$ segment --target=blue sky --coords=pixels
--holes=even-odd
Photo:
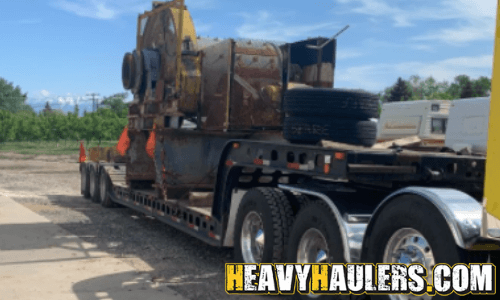
[[[223,38],[250,38],[285,41],[289,42],[316,36],[331,36],[346,25],[351,27],[339,37],[334,87],[359,88],[377,92],[394,83],[399,76],[405,79],[414,74],[424,77],[433,76],[438,80],[452,81],[456,75],[466,74],[474,78],[491,75],[493,44],[497,0],[323,0],[315,1],[277,0],[273,1],[185,0],[194,20],[198,35]],[[24,92],[28,92],[29,101],[37,110],[48,100],[58,107],[71,106],[78,100],[80,105],[88,104],[85,95],[91,91],[105,96],[124,91],[121,82],[121,66],[123,55],[135,47],[136,22],[138,14],[151,8],[152,1],[126,0],[18,0],[1,2],[0,23],[2,28],[0,54],[0,76],[21,87]]]

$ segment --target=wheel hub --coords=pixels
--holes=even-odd
[[[384,263],[399,263],[408,265],[411,264],[419,263],[425,267],[429,271],[435,266],[435,260],[433,252],[428,242],[420,232],[412,228],[402,228],[394,233],[389,240],[385,249],[383,260]],[[432,296],[426,295],[421,296],[407,295],[389,295],[390,298],[394,300],[400,300],[419,299],[423,300],[432,299]],[[427,282],[432,282],[432,277],[429,273],[426,278]]]
[[[318,230],[314,228],[309,228],[303,235],[299,243],[297,255],[297,263],[328,263],[329,259],[328,254],[329,252],[327,244],[326,239],[322,233]]]
[[[329,250],[327,242],[322,232],[315,228],[310,228],[303,234],[299,242],[297,253],[297,263],[331,263],[329,256]],[[320,295],[309,294],[306,296],[313,299],[320,297]]]
[[[246,216],[243,222],[241,238],[241,243],[242,255],[245,263],[261,263],[265,244],[265,236],[262,219],[257,212],[251,210]]]

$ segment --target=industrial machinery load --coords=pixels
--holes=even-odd
[[[124,56],[122,72],[123,86],[133,92],[134,99],[129,108],[128,136],[130,143],[125,155],[125,163],[97,161],[81,162],[82,194],[105,207],[122,205],[145,214],[215,246],[234,247],[234,260],[246,263],[352,263],[408,263],[408,257],[430,270],[438,263],[482,263],[496,259],[500,245],[499,205],[495,190],[495,167],[488,167],[486,190],[485,184],[486,157],[463,155],[449,151],[412,151],[394,144],[388,147],[372,147],[376,137],[376,123],[369,120],[377,115],[378,99],[373,94],[358,90],[334,89],[336,38],[318,38],[292,43],[279,44],[249,40],[206,40],[198,38],[190,15],[182,0],[168,2],[153,2],[153,10],[139,16],[136,49]],[[498,112],[496,82],[499,68],[495,67],[491,112]],[[489,130],[488,152],[495,148],[500,130]],[[409,299],[404,295],[378,295],[385,299]],[[450,294],[449,299],[459,299],[458,294]],[[486,191],[489,199],[483,200]]]

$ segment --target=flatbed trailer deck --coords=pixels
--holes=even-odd
[[[109,194],[113,202],[120,204],[145,214],[198,238],[213,246],[234,246],[234,221],[238,206],[245,191],[258,187],[272,187],[296,194],[302,193],[311,197],[322,197],[334,205],[347,231],[354,226],[360,239],[373,214],[381,203],[392,194],[408,187],[416,186],[430,188],[452,189],[464,192],[477,201],[476,209],[480,209],[485,163],[485,157],[465,156],[449,153],[411,151],[399,148],[378,150],[339,145],[333,148],[329,147],[298,145],[284,142],[269,142],[242,140],[233,140],[226,145],[221,157],[215,186],[212,206],[200,207],[191,206],[185,201],[174,199],[160,199],[154,189],[130,189],[125,182],[125,164],[119,164],[100,162],[90,162],[82,164],[82,168],[94,168],[98,174],[107,173],[111,180],[112,188]],[[358,254],[348,256],[359,260],[361,248],[349,250]]]

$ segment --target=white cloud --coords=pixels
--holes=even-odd
[[[317,35],[321,31],[327,30],[330,32],[333,27],[341,28],[336,23],[330,22],[314,23],[316,24],[298,25],[286,24],[278,20],[278,18],[267,11],[262,10],[255,14],[245,13],[238,14],[243,18],[243,24],[236,28],[236,32],[239,37],[244,38],[264,40],[283,41],[288,41],[295,38],[306,38],[310,36]]]
[[[52,93],[47,90],[43,89],[44,90],[37,91],[31,94],[29,98],[28,103],[36,106],[39,106],[48,102],[54,105],[68,105],[72,106],[82,101],[84,97],[72,93],[68,93],[64,96],[60,96]]]
[[[455,20],[464,24],[457,24],[449,28],[442,28],[426,34],[413,37],[412,40],[419,41],[439,41],[451,44],[457,45],[472,41],[487,40],[492,40],[494,36],[495,20],[497,1],[491,0],[443,0],[435,2],[431,5],[420,2],[417,8],[402,8],[398,6],[399,1],[391,0],[337,0],[341,3],[352,6],[351,12],[370,16],[370,21],[375,22],[375,17],[386,18],[390,19],[395,27],[403,27],[414,26],[416,21],[429,20]],[[404,3],[410,7],[409,1]]]
[[[421,44],[410,44],[412,45],[408,45],[408,47],[415,50],[424,51],[432,51],[433,49],[434,48],[429,45]]]
[[[207,24],[195,19],[193,22],[195,25],[195,29],[197,34],[202,34],[208,32],[210,32],[213,27],[213,25],[211,24]]]
[[[438,6],[424,6],[419,4],[419,7],[406,10],[398,7],[401,3],[400,1],[390,0],[391,1],[377,0],[338,0],[339,3],[345,4],[351,6],[350,12],[351,11],[355,13],[368,15],[371,16],[370,21],[378,20],[374,17],[381,17],[390,19],[395,27],[407,27],[415,25],[413,21],[431,19],[449,19],[453,17],[447,14],[451,12],[448,7]],[[404,4],[409,3],[405,1]]]
[[[203,9],[203,10],[207,9],[211,9],[215,8],[217,4],[215,0],[186,0],[185,2],[188,9]]]
[[[81,100],[82,98],[82,97],[74,95],[71,93],[67,93],[65,97],[58,97],[58,103],[65,105],[73,105],[77,103],[77,101]]]
[[[495,32],[495,22],[497,7],[497,2],[490,0],[478,0],[474,1],[464,0],[445,0],[444,3],[453,10],[455,19],[465,21],[464,25],[457,26],[450,28],[445,28],[419,36],[414,37],[413,40],[436,40],[455,45],[463,44],[468,42],[484,40],[493,40]]]
[[[384,40],[372,38],[368,38],[362,41],[363,49],[369,49],[373,50],[377,48],[405,49],[403,50],[411,49],[421,51],[432,51],[434,48],[430,45],[418,43],[400,43],[392,42]]]
[[[110,20],[115,18],[122,14],[129,13],[143,13],[144,11],[153,9],[151,1],[137,0],[53,0],[52,5],[57,8],[77,15],[83,17],[106,20]],[[190,9],[210,9],[216,7],[216,0],[187,0],[186,5]]]
[[[495,20],[497,8],[497,1],[487,0],[478,0],[474,1],[464,0],[445,0],[444,2],[453,12],[454,19],[465,21],[465,25],[456,26],[449,28],[445,28],[419,36],[414,37],[413,39],[422,41],[427,40],[435,40],[444,42],[450,44],[458,45],[474,41],[489,40],[493,40],[495,33]]]
[[[28,94],[29,98],[29,101],[36,102],[52,101],[55,96],[50,92],[47,90],[43,89],[43,90],[36,91]]]
[[[477,78],[480,76],[491,76],[492,60],[492,54],[472,57],[457,57],[439,61],[429,62],[406,62],[394,64],[374,64],[352,67],[336,70],[336,81],[351,86],[361,88],[372,91],[380,91],[389,85],[394,83],[397,77],[407,78],[412,75],[418,75],[425,78],[431,76],[440,81],[446,80],[450,82],[453,81],[454,77],[461,74],[466,74],[472,78]]]
[[[108,5],[107,1],[89,0],[68,1],[66,0],[58,0],[53,4],[57,7],[61,9],[75,14],[82,17],[86,17],[98,19],[102,19],[106,20],[115,18],[118,13],[117,8],[112,8]]]
[[[363,56],[365,54],[355,49],[346,49],[342,48],[344,49],[338,49],[336,55],[336,59],[339,60],[354,58]]]

